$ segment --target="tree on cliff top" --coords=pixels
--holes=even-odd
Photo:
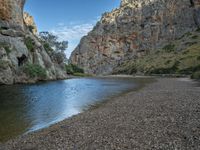
[[[53,35],[52,33],[48,32],[44,31],[46,32],[41,32],[40,31],[39,36],[41,39],[42,40],[48,43],[50,47],[54,49],[56,51],[60,51],[64,52],[68,47],[68,41],[59,41],[57,36]]]
[[[68,41],[59,41],[57,36],[56,36],[49,32],[40,32],[39,35],[39,37],[44,44],[44,48],[50,53],[52,59],[60,64],[66,62],[67,60],[65,53],[65,52],[68,47]]]

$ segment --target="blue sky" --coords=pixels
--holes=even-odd
[[[67,50],[67,55],[69,58],[69,54],[70,56],[72,50],[77,46],[79,42],[81,37],[87,34],[93,27],[100,18],[103,12],[111,11],[111,10],[118,7],[120,3],[120,0],[27,0],[27,2],[25,6],[25,11],[29,12],[34,18],[37,25],[39,31],[48,31],[52,32],[57,35],[60,39],[61,40],[68,40],[69,42],[69,47]]]

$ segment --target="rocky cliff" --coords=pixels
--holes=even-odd
[[[43,45],[37,37],[32,33],[24,22],[23,15],[23,8],[26,0],[0,0],[0,84],[28,83],[37,81],[42,80],[53,80],[67,77],[66,76],[63,64],[58,63],[51,58],[47,52]]]
[[[181,37],[186,33],[194,31],[200,27],[200,0],[122,0],[119,8],[112,11],[112,12],[103,14],[101,19],[94,28],[87,36],[83,37],[80,43],[74,51],[71,56],[70,60],[72,63],[84,68],[86,73],[95,74],[108,74],[113,72],[113,68],[116,68],[124,62],[128,60],[136,59],[149,54],[153,51],[161,49],[166,45],[175,40]]]
[[[23,14],[24,21],[26,25],[33,34],[36,35],[38,31],[37,28],[36,24],[34,20],[33,15],[32,17],[29,13],[25,12]]]

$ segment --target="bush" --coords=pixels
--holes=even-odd
[[[11,50],[9,46],[5,46],[4,48],[7,54],[8,54],[12,51]]]
[[[57,64],[62,64],[66,62],[67,60],[65,53],[60,51],[60,52],[55,51],[51,53],[51,57],[53,61],[59,63]]]
[[[197,44],[197,42],[186,42],[185,45],[187,46],[191,46]]]
[[[198,72],[194,72],[191,77],[193,79],[200,79],[200,71],[196,71]]]
[[[76,65],[72,64],[71,63],[73,71],[76,73],[84,73],[84,70]]]
[[[26,38],[25,39],[25,44],[28,50],[32,52],[33,52],[35,48],[33,39],[29,37],[28,37]]]
[[[188,37],[192,35],[192,33],[190,32],[188,32],[184,34],[186,35],[184,36]]]
[[[71,65],[66,65],[65,67],[67,75],[68,74],[73,75],[74,71]]]
[[[72,75],[80,77],[90,77],[92,75],[88,74],[80,73],[75,73]]]
[[[70,65],[66,65],[66,68],[65,66],[67,74],[75,75],[73,74],[77,73],[81,73],[84,74],[84,70],[81,68],[73,64],[68,64]]]
[[[163,50],[165,50],[166,52],[170,52],[175,51],[175,45],[173,44],[169,44],[165,46],[164,45]]]
[[[51,52],[49,53],[53,52],[53,50],[50,45],[46,42],[43,44],[45,50],[48,52]]]
[[[8,55],[11,51],[12,51],[9,45],[10,44],[4,43],[0,43],[0,47],[3,47],[5,50]]]
[[[200,27],[195,31],[200,32]]]
[[[194,39],[198,39],[198,35],[195,35],[190,38]]]
[[[46,70],[39,65],[33,64],[26,64],[24,67],[24,72],[32,78],[38,77],[43,79],[46,78],[47,74],[46,75]]]
[[[200,65],[195,65],[197,66],[191,66],[184,69],[179,70],[179,73],[184,74],[192,74],[194,72],[198,72],[200,69]]]
[[[164,68],[155,68],[150,71],[149,74],[176,74],[178,68],[177,67],[178,63],[175,63],[173,66]]]

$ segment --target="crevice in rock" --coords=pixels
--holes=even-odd
[[[195,0],[190,0],[191,7],[194,7],[195,6],[194,1]]]

